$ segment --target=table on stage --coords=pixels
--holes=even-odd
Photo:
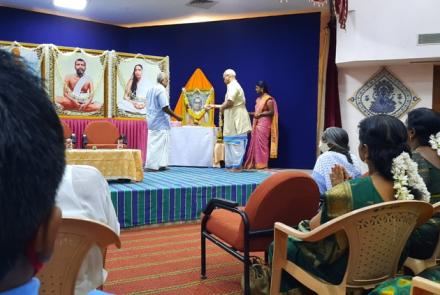
[[[82,147],[82,138],[85,128],[90,122],[97,121],[108,121],[116,125],[120,133],[125,135],[128,141],[126,146],[130,149],[137,149],[141,150],[142,160],[145,161],[146,154],[147,134],[148,130],[147,128],[147,124],[145,120],[133,119],[133,120],[112,118],[100,119],[83,119],[61,118],[61,120],[67,124],[71,128],[72,132],[76,134],[77,140],[76,147]]]
[[[181,127],[172,127],[170,134],[170,142],[169,165],[176,166],[213,167],[213,154],[216,137],[217,129],[214,127],[186,126]]]
[[[107,180],[116,179],[129,179],[137,181],[143,181],[143,169],[142,164],[141,151],[136,149],[73,149],[71,150],[66,150],[66,160],[67,164],[76,165],[89,165],[98,169]]]

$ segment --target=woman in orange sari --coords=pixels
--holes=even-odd
[[[274,98],[269,95],[267,85],[263,80],[256,83],[256,91],[259,96],[256,100],[255,112],[249,114],[254,116],[253,123],[253,127],[251,135],[251,139],[245,163],[245,169],[263,169],[268,167],[268,162],[269,158],[277,158],[278,138],[278,115],[277,106]]]

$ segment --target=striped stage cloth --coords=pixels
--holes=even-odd
[[[240,173],[229,172],[223,169],[215,168],[170,167],[169,170],[157,172],[145,172],[143,181],[135,183],[110,183],[111,198],[122,229],[136,226],[195,220],[199,219],[201,212],[212,198],[219,198],[236,201],[241,205],[245,205],[250,195],[261,182],[272,174],[267,172],[255,171],[248,171]]]

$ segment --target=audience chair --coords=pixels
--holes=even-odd
[[[61,121],[61,124],[63,128],[64,138],[66,144],[67,142],[67,140],[70,139],[73,146],[74,147],[75,147],[77,142],[76,137],[76,136],[72,131],[69,125],[63,121]]]
[[[76,279],[83,261],[91,247],[96,244],[101,250],[103,254],[108,246],[114,244],[119,248],[122,246],[118,236],[111,228],[104,224],[90,220],[69,218],[63,218],[56,241],[53,255],[51,259],[37,275],[41,282],[40,294],[52,294],[69,295],[74,294]]]
[[[412,278],[412,282],[411,295],[433,295],[440,294],[440,283],[431,281],[427,279],[420,277],[417,276]]]
[[[122,148],[126,148],[127,140],[125,136],[120,134],[118,129],[115,125],[110,122],[106,121],[94,121],[89,123],[86,127],[84,131],[82,144],[83,148],[92,149],[90,148],[105,149],[114,149],[118,147],[118,140],[122,140],[123,144]]]
[[[407,267],[416,275],[420,273],[424,270],[433,266],[437,265],[437,261],[440,255],[440,234],[439,232],[438,242],[437,240],[437,245],[431,257],[425,260],[417,259],[409,257],[408,257],[403,265]],[[434,210],[434,214],[433,215],[440,213],[440,202],[437,203],[433,205]]]
[[[429,203],[418,201],[391,201],[358,209],[323,224],[309,232],[304,233],[278,222],[276,223],[274,236],[275,240],[273,261],[272,266],[271,295],[279,294],[282,270],[288,271],[298,282],[320,295],[329,294],[327,295],[346,294],[347,289],[372,289],[378,284],[394,276],[397,270],[400,256],[411,233],[416,226],[425,223],[432,215],[433,209]],[[341,231],[346,233],[349,247],[349,256],[346,271],[342,282],[338,285],[333,285],[305,271],[295,264],[287,259],[287,242],[288,236],[295,237],[307,242],[316,242]]]
[[[279,172],[269,177],[255,189],[245,207],[238,207],[238,203],[226,200],[214,199],[209,202],[202,215],[201,230],[201,279],[206,278],[206,238],[244,263],[244,291],[246,295],[250,294],[249,277],[249,252],[265,251],[273,240],[273,231],[274,223],[278,221],[294,226],[302,220],[311,218],[317,213],[319,204],[319,191],[317,185],[308,174],[301,172]]]

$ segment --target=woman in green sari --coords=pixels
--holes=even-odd
[[[419,108],[409,112],[407,121],[408,139],[408,143],[412,151],[412,158],[418,165],[418,172],[423,179],[431,196],[430,203],[436,203],[440,201],[440,114],[428,108]],[[427,259],[431,257],[438,241],[440,226],[440,214],[436,214],[412,233],[407,245],[407,256],[418,259]],[[396,278],[383,283],[370,293],[370,295],[379,295],[410,294],[411,284],[411,276],[405,276]],[[418,275],[430,280],[436,281],[440,281],[440,267],[436,267],[427,269]]]
[[[428,108],[419,108],[409,112],[407,121],[408,135],[408,143],[411,148],[413,159],[418,165],[420,174],[424,180],[431,195],[431,203],[436,203],[440,201],[440,133],[440,114]]]
[[[400,199],[409,199],[413,198],[429,200],[429,195],[423,182],[416,172],[411,175],[417,175],[418,179],[412,179],[416,186],[415,188],[402,185],[395,191],[392,171],[404,171],[412,163],[416,167],[409,157],[408,152],[410,152],[407,142],[407,132],[403,123],[394,117],[386,115],[377,115],[363,119],[359,125],[359,136],[360,144],[358,150],[360,158],[368,165],[368,177],[349,180],[347,172],[340,166],[335,166],[332,170],[331,179],[334,186],[325,195],[320,213],[310,220],[301,222],[299,226],[299,230],[310,230],[332,219],[354,210],[378,203]],[[315,243],[305,242],[292,238],[288,238],[288,259],[307,271],[335,285],[341,282],[345,273],[348,256],[348,243],[344,234],[337,234]],[[301,285],[291,276],[283,271],[281,286],[281,292],[294,289],[301,294]],[[269,248],[269,258],[272,259],[273,243]],[[395,168],[393,162],[401,165]]]
[[[440,202],[440,114],[430,109],[424,108],[419,108],[409,112],[407,121],[408,137],[408,143],[412,151],[412,158],[418,165],[418,171],[424,180],[431,195],[431,203]],[[414,231],[411,237],[409,245],[409,256],[418,259],[426,259],[431,257],[437,243],[440,229],[440,214],[436,214],[433,218]]]

